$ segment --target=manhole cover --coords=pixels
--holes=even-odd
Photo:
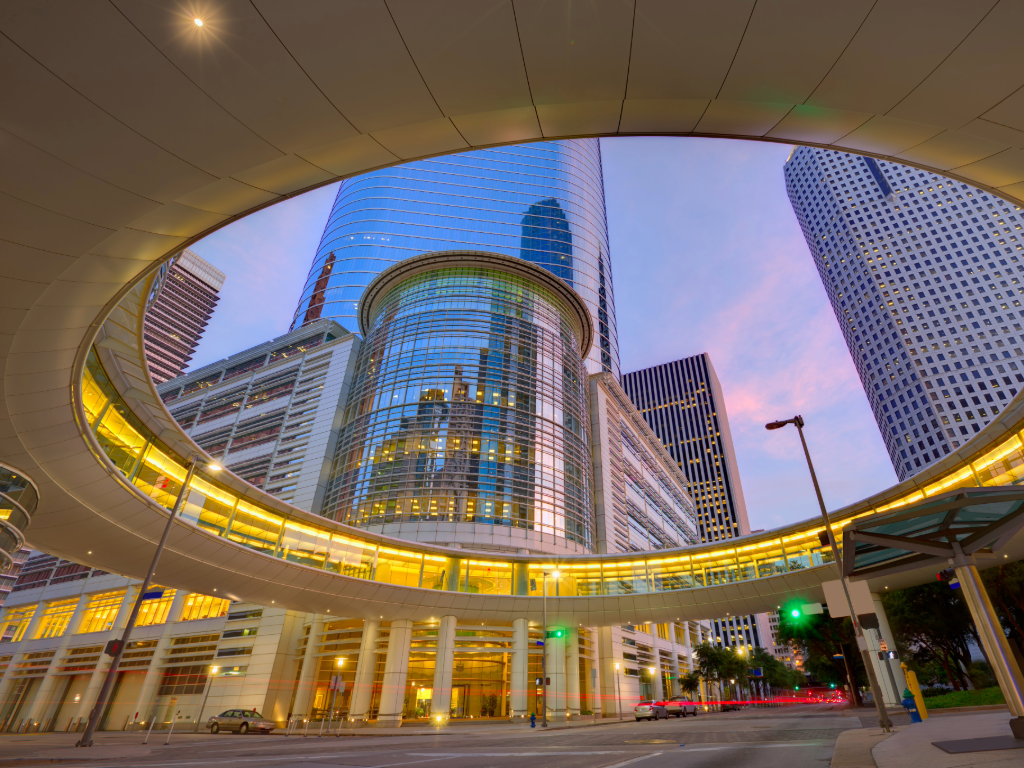
[[[627,744],[672,744],[679,743],[675,740],[655,739],[642,739],[638,740],[628,740],[623,743]]]

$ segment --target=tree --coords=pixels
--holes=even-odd
[[[981,575],[985,587],[1011,643],[1015,644],[1019,655],[1024,658],[1024,562],[1017,561],[982,571]]]
[[[700,682],[700,676],[697,671],[693,671],[679,677],[679,684],[682,691],[692,699],[695,693],[699,690]]]
[[[834,620],[826,614],[816,614],[806,615],[799,612],[795,617],[790,611],[780,611],[780,619],[777,637],[780,642],[797,643],[804,651],[805,657],[804,668],[808,676],[822,683],[849,684],[856,706],[863,706],[859,690],[860,684],[867,682],[860,653],[856,652],[857,647],[852,625],[849,619]]]
[[[710,685],[713,680],[719,682],[719,696],[721,700],[721,681],[723,677],[723,667],[726,661],[722,650],[705,641],[695,648],[695,653],[697,661],[697,672],[704,681],[710,695]]]
[[[931,660],[940,665],[945,677],[956,691],[969,688],[967,671],[971,663],[971,644],[981,645],[969,611],[961,595],[943,582],[931,583],[886,593],[882,596],[883,604],[897,643],[922,668]]]

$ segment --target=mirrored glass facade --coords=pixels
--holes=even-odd
[[[361,293],[374,277],[395,262],[429,251],[473,249],[519,257],[544,267],[566,281],[587,302],[597,336],[586,363],[591,372],[609,371],[619,376],[617,339],[600,148],[598,139],[583,139],[494,148],[418,161],[366,174],[342,182],[293,320],[292,330],[321,318],[330,318],[350,330],[356,330],[355,313]]]
[[[322,515],[352,525],[386,531],[385,525],[408,523],[461,523],[518,528],[592,549],[593,532],[586,376],[580,349],[582,306],[575,312],[563,295],[522,275],[487,266],[439,267],[407,277],[371,303],[365,341],[360,350]]]

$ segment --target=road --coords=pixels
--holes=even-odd
[[[862,727],[857,717],[843,717],[839,707],[831,705],[799,705],[786,708],[710,714],[658,722],[626,722],[548,730],[509,725],[453,726],[440,733],[418,729],[377,736],[370,728],[342,738],[286,737],[282,735],[178,734],[164,747],[165,734],[154,734],[149,746],[141,746],[141,734],[100,734],[88,760],[81,760],[82,751],[71,749],[73,734],[9,735],[0,736],[0,767],[10,761],[18,765],[42,764],[57,760],[64,766],[129,766],[143,768],[202,768],[217,766],[332,768],[397,768],[401,766],[452,768],[617,768],[629,765],[638,768],[731,768],[784,766],[788,768],[823,768],[829,765],[836,738],[843,730]]]

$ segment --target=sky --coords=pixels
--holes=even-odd
[[[806,421],[805,432],[828,509],[833,510],[895,484],[897,480],[838,325],[785,192],[783,165],[792,147],[777,144],[719,139],[640,137],[601,140],[621,362],[624,373],[707,351],[722,384],[752,529],[770,529],[819,514],[796,429],[765,431],[764,423],[801,414]],[[338,186],[331,185],[271,207],[222,229],[191,248],[227,274],[221,300],[191,365],[194,369],[286,333]]]

